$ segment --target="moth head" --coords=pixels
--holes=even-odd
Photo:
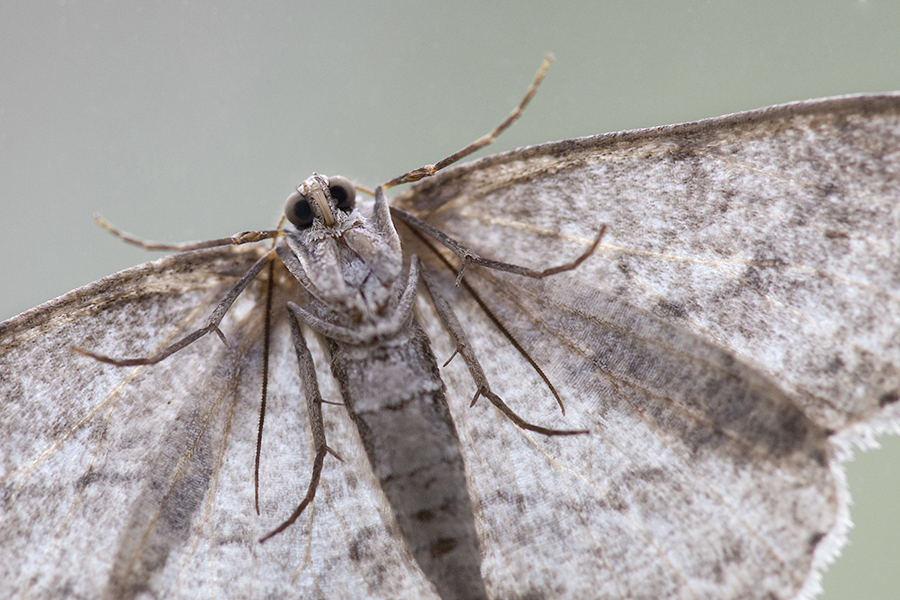
[[[314,173],[313,175],[298,185],[296,191],[290,195],[286,201],[284,215],[299,230],[309,229],[318,222],[325,227],[333,227],[343,221],[345,215],[350,214],[355,207],[356,190],[352,183],[344,177],[338,176],[328,177]]]
[[[319,301],[322,314],[329,313],[335,322],[350,326],[350,322],[376,321],[392,308],[398,293],[394,288],[404,266],[397,233],[387,218],[372,218],[355,209],[356,189],[345,177],[334,176],[330,177],[315,173],[299,185],[286,201],[285,216],[295,227],[296,231],[286,230],[284,240],[297,262],[292,268],[290,257],[285,263],[311,295]]]

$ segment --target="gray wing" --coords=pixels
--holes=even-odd
[[[608,230],[597,253],[576,270],[538,281],[469,266],[465,277],[495,315],[545,371],[562,396],[568,413],[561,417],[544,385],[463,291],[447,286],[496,392],[532,421],[551,427],[589,428],[590,436],[544,440],[462,409],[455,412],[478,502],[488,588],[500,598],[528,594],[567,597],[791,597],[817,591],[820,567],[840,549],[849,520],[842,462],[853,446],[900,425],[900,94],[810,101],[686,124],[550,143],[485,158],[427,179],[394,201],[484,256],[540,269],[577,257],[605,223]],[[459,408],[473,393],[462,365],[450,364],[444,375]],[[748,408],[735,391],[711,382],[734,377],[771,400]],[[783,424],[762,422],[754,411],[780,415]],[[426,260],[431,253],[410,236],[409,244]]]
[[[155,366],[116,368],[72,352],[72,344],[113,356],[145,356],[204,324],[214,305],[261,254],[261,248],[225,248],[172,256],[113,275],[0,324],[0,458],[2,462],[0,530],[0,595],[7,598],[386,597],[427,597],[430,589],[392,529],[393,522],[343,407],[326,407],[329,444],[342,454],[345,465],[331,458],[309,518],[261,546],[257,540],[288,516],[305,492],[311,467],[311,443],[296,361],[282,311],[276,312],[270,370],[268,412],[261,464],[260,517],[253,507],[253,467],[259,406],[264,301],[261,281],[244,291],[221,326],[228,346],[211,334]],[[339,399],[320,348],[311,343],[326,400]],[[283,269],[277,275],[276,308],[298,292]]]
[[[849,436],[895,423],[897,287],[888,259],[896,248],[896,178],[877,170],[896,164],[896,99],[793,107],[659,130],[563,142],[501,156],[442,176],[447,193],[461,204],[431,213],[433,221],[492,258],[542,265],[570,257],[604,223],[611,225],[601,253],[581,269],[538,285],[472,269],[467,276],[561,390],[569,415],[561,420],[540,382],[467,297],[459,293],[457,309],[499,393],[539,424],[590,426],[591,437],[550,441],[522,434],[481,403],[470,411],[460,408],[474,390],[458,359],[444,371],[467,459],[477,509],[487,585],[496,596],[720,596],[796,590],[810,582],[810,564],[840,542],[847,510],[838,460]],[[325,411],[329,442],[345,460],[327,465],[309,517],[262,547],[254,541],[291,510],[306,486],[311,447],[295,362],[282,316],[275,320],[267,430],[262,453],[261,519],[252,514],[252,463],[259,388],[261,315],[259,289],[246,290],[223,325],[229,347],[210,336],[154,368],[116,369],[72,354],[70,343],[114,355],[141,355],[202,324],[214,304],[259,254],[229,249],[166,258],[90,285],[0,325],[0,415],[3,455],[0,585],[13,597],[345,596],[420,597],[429,591],[403,547],[349,421],[341,407]],[[753,176],[806,190],[832,189],[785,168],[762,169],[751,161],[752,148],[786,136],[832,139],[847,154],[869,153],[856,161],[854,206],[842,229],[809,226],[832,244],[845,240],[858,260],[881,264],[853,279],[849,259],[809,271],[822,254],[755,256],[753,238],[733,240],[733,257],[706,249],[694,221],[723,203],[702,192],[703,177],[677,174],[699,156],[713,157],[710,179]],[[796,419],[802,405],[806,443],[785,449],[760,436],[743,441],[738,418],[704,424],[715,403],[664,391],[680,371],[610,358],[606,338],[615,330],[638,334],[641,349],[656,347],[659,361],[671,350],[704,377],[717,369],[765,390],[776,408]],[[802,292],[802,276],[835,289],[807,291],[817,312],[806,314],[794,295],[765,289],[773,268]],[[689,146],[685,134],[726,138],[757,123],[757,138],[741,133],[741,151],[728,157],[726,143]],[[319,348],[311,344],[325,398],[338,399]],[[831,346],[847,353],[824,372],[806,364]],[[451,351],[424,301],[422,322],[446,357]],[[883,219],[852,227],[854,216],[874,207],[887,211]],[[445,201],[420,185],[412,202],[439,207]],[[754,302],[768,310],[749,322],[773,321],[761,331],[740,325],[754,314]],[[276,306],[297,293],[282,272]],[[503,162],[531,170],[527,177],[503,178]],[[847,316],[835,307],[836,298],[861,297]],[[800,127],[783,122],[818,116],[826,125]],[[866,315],[879,310],[885,327],[862,327]],[[574,188],[552,181],[554,171],[575,176]],[[826,123],[857,122],[837,137]],[[729,240],[710,216],[710,239]],[[816,456],[834,457],[828,469],[816,465]],[[754,213],[752,197],[734,205]],[[457,184],[472,188],[470,197],[453,190]],[[620,335],[618,348],[637,356]],[[693,439],[677,435],[693,423]]]

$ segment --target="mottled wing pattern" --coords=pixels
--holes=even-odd
[[[532,368],[447,272],[445,289],[498,394],[533,422],[550,427],[589,428],[590,435],[549,439],[520,431],[483,400],[468,409],[475,388],[458,356],[442,372],[465,453],[489,591],[496,597],[703,597],[790,596],[815,584],[811,569],[843,540],[847,500],[840,464],[851,442],[897,426],[900,305],[898,153],[900,97],[816,101],[678,126],[558,142],[492,157],[448,171],[412,189],[397,201],[489,258],[540,267],[561,263],[580,253],[603,223],[609,227],[600,249],[579,270],[536,282],[470,266],[465,279],[558,388],[567,409],[565,417]],[[344,408],[325,406],[326,435],[344,462],[328,457],[315,503],[298,523],[262,546],[256,540],[287,516],[305,491],[313,450],[283,306],[299,292],[283,268],[277,268],[266,431],[261,459],[260,516],[254,514],[252,484],[262,362],[263,280],[243,293],[221,327],[228,345],[211,335],[153,367],[115,368],[71,352],[72,344],[115,356],[143,356],[202,325],[219,298],[263,252],[259,249],[225,248],[169,257],[98,281],[0,325],[0,436],[1,442],[0,589],[17,598],[98,597],[428,597],[429,587],[404,548]],[[453,351],[426,298],[417,307],[440,360]],[[321,345],[309,335],[324,399],[339,400]],[[719,393],[738,380],[767,401],[749,408]],[[409,234],[405,243],[436,270],[443,269],[429,249]],[[765,421],[761,405],[786,418]]]
[[[843,543],[848,515],[842,462],[853,442],[866,443],[875,432],[898,431],[900,410],[900,95],[805,102],[687,124],[562,141],[488,157],[426,180],[394,201],[484,256],[537,268],[568,261],[585,249],[603,223],[608,229],[598,252],[577,270],[537,281],[469,266],[465,279],[559,389],[568,413],[561,418],[548,391],[465,293],[448,285],[479,355],[489,358],[488,374],[495,390],[530,420],[556,427],[587,427],[591,436],[545,440],[464,412],[457,417],[482,518],[486,576],[496,596],[651,597],[789,597],[817,589],[819,567]],[[775,395],[797,431],[820,442],[772,445],[775,426],[756,420],[750,408],[727,392],[716,375],[741,374],[752,387]],[[465,390],[452,366],[444,371],[448,386]],[[802,427],[786,404],[801,409],[809,421]],[[436,269],[444,269],[421,244],[417,250]]]
[[[250,287],[238,300],[221,326],[228,346],[211,334],[155,366],[113,367],[73,352],[72,344],[116,356],[144,356],[203,325],[216,303],[262,253],[261,247],[215,249],[175,255],[116,274],[29,311],[0,325],[0,432],[2,465],[0,527],[0,595],[11,598],[158,598],[367,597],[428,597],[428,586],[400,542],[354,430],[340,405],[326,410],[329,441],[346,462],[329,461],[310,517],[263,545],[256,541],[290,513],[304,494],[311,466],[311,443],[297,367],[284,312],[285,301],[297,298],[297,287],[284,269],[277,270],[267,425],[261,460],[260,518],[253,508],[253,467],[261,387],[264,281]],[[311,343],[326,399],[340,400],[319,345]]]

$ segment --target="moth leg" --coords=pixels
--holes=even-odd
[[[481,257],[445,233],[424,221],[405,211],[391,207],[391,214],[412,228],[434,239],[449,249],[460,258],[462,262],[457,277],[457,286],[461,281],[467,264],[474,264],[500,271],[508,272],[526,277],[538,279],[574,269],[594,253],[606,230],[606,226],[602,225],[594,240],[586,251],[572,261],[539,271],[525,267]]]
[[[490,144],[519,117],[535,94],[544,77],[546,72],[553,60],[552,56],[546,56],[543,61],[534,79],[528,89],[524,98],[502,123],[492,131],[453,154],[434,164],[420,167],[395,178],[382,186],[385,190],[397,185],[413,182],[428,177],[460,160],[482,148]]]
[[[391,217],[390,208],[384,193],[384,188],[380,186],[374,191],[375,202],[373,214],[373,221],[377,229],[385,239],[389,240],[391,247],[399,254],[402,252],[398,236]]]
[[[469,342],[463,329],[449,303],[440,293],[437,283],[428,269],[424,267],[421,270],[423,281],[430,296],[441,321],[455,343],[457,351],[461,354],[476,385],[477,390],[470,406],[474,404],[480,396],[484,396],[502,413],[520,428],[548,436],[559,435],[571,435],[589,433],[585,430],[558,430],[546,428],[529,423],[520,417],[509,407],[505,404],[501,398],[491,391],[487,378]]]
[[[282,234],[281,230],[251,231],[241,232],[229,237],[195,243],[173,244],[162,244],[142,241],[118,229],[100,216],[95,216],[93,221],[110,233],[124,241],[147,250],[177,251],[181,252],[230,245],[237,245],[255,242],[276,237]]]
[[[178,341],[168,346],[150,357],[137,358],[117,359],[95,353],[79,347],[72,347],[75,351],[105,363],[122,366],[152,365],[161,361],[214,330],[224,341],[224,337],[218,327],[227,312],[240,294],[275,256],[274,252],[269,252],[258,260],[229,291],[225,297],[220,302],[207,320],[207,325],[185,336]]]
[[[382,335],[391,335],[402,327],[412,316],[415,297],[416,285],[419,276],[420,262],[417,256],[413,256],[410,264],[407,284],[399,300],[395,311],[384,323],[379,325],[377,329],[369,328],[352,329],[333,324],[314,315],[293,302],[288,302],[289,312],[308,326],[326,337],[342,343],[356,345],[365,343]]]
[[[260,539],[261,543],[280,533],[295,522],[308,505],[312,502],[318,486],[325,456],[330,453],[340,460],[339,456],[327,446],[326,441],[321,406],[323,402],[318,386],[313,359],[301,331],[299,321],[290,309],[288,313],[292,337],[298,362],[303,391],[306,399],[311,430],[316,453],[310,481],[305,497],[291,515],[283,523]]]
[[[294,278],[300,283],[301,287],[312,294],[315,288],[305,272],[300,262],[289,247],[280,245],[275,250],[278,256]]]

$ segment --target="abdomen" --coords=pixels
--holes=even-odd
[[[427,337],[415,321],[391,342],[375,348],[346,347],[331,341],[332,370],[340,384],[345,404],[356,423],[372,467],[393,510],[406,544],[427,577],[445,600],[486,598],[480,570],[481,559],[458,437],[446,401],[443,384]]]

